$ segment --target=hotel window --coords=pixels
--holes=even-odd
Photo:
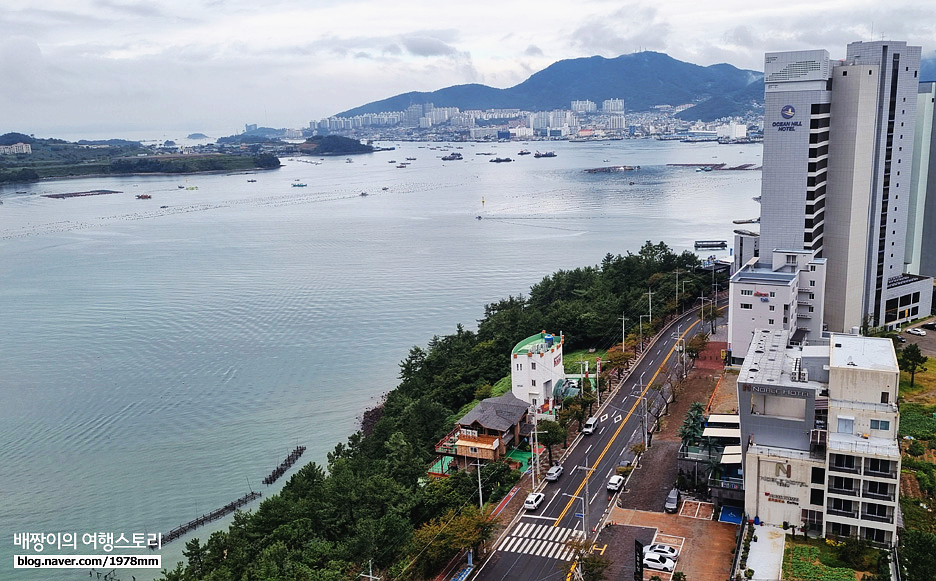
[[[881,404],[885,404],[889,403],[889,392],[883,391],[885,392],[881,392]]]
[[[873,481],[868,480],[867,483],[868,487],[866,492],[871,495],[884,496],[889,496],[890,494],[889,484],[881,482]]]
[[[776,295],[775,291],[770,291],[769,293],[769,297],[774,298]]]
[[[876,430],[889,430],[889,420],[878,420],[872,419],[870,423],[871,425],[871,429]]]
[[[797,263],[797,256],[795,255],[787,255],[786,258],[786,264],[789,265],[796,265]]]
[[[821,489],[810,489],[810,504],[815,505],[822,506],[824,503],[824,491]]]
[[[768,323],[769,325],[773,325],[774,323],[774,319],[768,319]]]
[[[816,268],[816,266],[814,265],[810,265],[810,269],[808,269],[812,272],[815,272]]]
[[[531,370],[536,370],[536,364],[535,362],[531,362]]]
[[[825,484],[825,469],[818,467],[812,467],[811,472],[811,483],[818,484]]]
[[[867,467],[868,471],[881,474],[890,474],[890,461],[882,459],[874,458],[867,458]]]
[[[740,294],[743,296],[752,296],[753,294],[753,290],[749,289],[742,289]]]
[[[479,450],[477,447],[469,447],[469,452],[473,454],[477,454]]]
[[[814,287],[816,282],[815,280],[810,280],[809,282],[809,286],[812,287]]]
[[[850,434],[854,433],[854,417],[840,416],[837,418],[838,422],[838,427],[837,432]]]
[[[522,370],[522,364],[518,363],[517,366],[517,370],[520,371]]]
[[[741,303],[740,305],[740,309],[745,310],[751,310],[752,308],[752,304],[750,303]]]
[[[775,312],[775,307],[774,305],[770,305],[769,307],[769,311],[773,312],[774,310]]]

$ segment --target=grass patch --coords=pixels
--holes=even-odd
[[[607,362],[608,360],[607,350],[597,350],[590,352],[587,348],[572,352],[563,354],[563,364],[566,373],[575,374],[581,374],[583,365],[579,362],[585,361],[589,362],[589,368],[590,374],[594,374],[596,367],[596,358],[601,357],[602,361]]]
[[[822,562],[828,559],[830,554],[834,555],[833,549],[824,543],[813,540],[807,541],[787,539],[783,562],[783,579],[791,581],[856,581],[856,572],[852,569],[844,567],[830,567]]]
[[[936,521],[930,502],[925,499],[908,498],[901,495],[899,501],[902,512],[904,524],[906,529],[913,529],[920,530],[931,533],[936,533]]]
[[[927,406],[919,403],[909,402],[904,402],[900,407],[900,415],[899,436],[902,437],[908,435],[918,440],[929,440],[936,437],[936,420],[933,416],[936,411],[936,405]]]

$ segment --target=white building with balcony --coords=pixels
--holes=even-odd
[[[897,437],[899,416],[896,404],[899,370],[892,340],[832,333],[828,343],[797,347],[789,345],[790,331],[758,329],[738,378],[746,513],[766,524],[804,526],[824,537],[863,538],[878,546],[891,546],[897,542],[896,529],[901,526],[898,501],[901,457]]]

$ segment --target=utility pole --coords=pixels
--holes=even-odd
[[[538,468],[539,470],[538,454],[537,421],[535,415],[534,416],[533,443],[533,471],[531,475],[532,479],[532,486],[535,491],[537,484]]]
[[[476,463],[470,464],[477,467],[478,482],[479,500],[479,508],[482,514],[483,512],[483,495],[482,491],[481,470],[482,464],[479,459]]]
[[[649,311],[649,322],[652,323],[652,296],[653,292],[648,288],[648,293]]]
[[[372,561],[369,560],[369,574],[365,575],[366,574],[362,573],[358,576],[364,578],[374,581],[374,580],[379,581],[381,578],[378,576],[373,576],[372,573]]]
[[[585,482],[585,496],[587,501],[589,494],[589,488],[588,484],[591,473],[596,468],[588,467],[588,457],[586,453],[585,460],[585,466],[576,466],[576,469],[581,469],[586,471]],[[583,502],[584,509],[583,534],[587,536],[586,528],[588,515],[588,502]]]

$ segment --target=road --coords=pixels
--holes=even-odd
[[[474,579],[480,581],[565,579],[568,562],[574,558],[567,541],[585,537],[591,542],[595,536],[594,532],[611,506],[613,498],[606,489],[607,480],[615,473],[619,459],[630,447],[633,438],[642,438],[641,418],[644,409],[639,400],[659,377],[664,366],[676,360],[675,346],[678,339],[688,338],[698,330],[700,323],[696,309],[685,314],[660,335],[610,399],[602,402],[596,415],[599,419],[598,427],[593,435],[579,435],[562,461],[564,472],[556,482],[538,483],[537,489],[547,495],[538,510],[522,512],[513,520],[496,543],[495,549],[481,565]]]

